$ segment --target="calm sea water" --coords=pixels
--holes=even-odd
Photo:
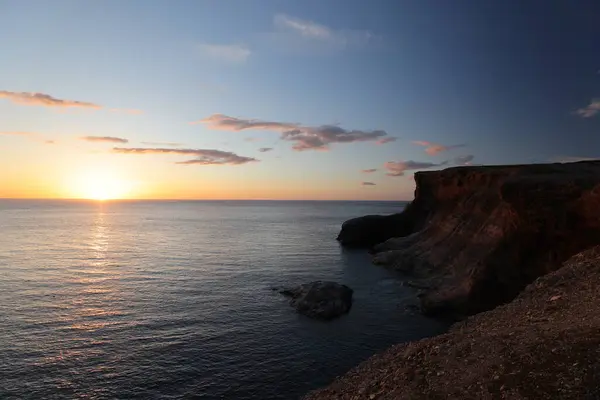
[[[371,213],[384,214],[401,211],[403,204],[382,202],[263,202],[259,201],[181,202],[93,202],[0,200],[0,399],[116,398],[165,399],[188,398],[217,399],[293,399],[326,383],[374,353],[393,344],[435,334],[445,328],[436,322],[403,310],[415,295],[389,271],[372,265],[365,251],[343,251],[334,240],[344,219]],[[283,297],[270,289],[275,286],[293,285],[326,278],[350,285],[355,291],[351,314],[329,323],[313,321],[296,314]]]

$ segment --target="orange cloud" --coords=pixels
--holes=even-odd
[[[426,141],[413,141],[412,143],[417,145],[426,147],[425,152],[430,155],[436,155],[442,152],[457,148],[465,147],[465,144],[451,145],[447,146]]]
[[[94,103],[79,101],[59,99],[46,94],[41,93],[19,92],[15,92],[0,90],[0,98],[5,98],[16,104],[31,106],[60,107],[79,107],[95,109],[101,108],[102,107]]]
[[[377,171],[377,169],[365,169],[361,171],[364,173],[373,173]]]

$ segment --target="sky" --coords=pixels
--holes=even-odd
[[[550,1],[400,0],[238,0],[102,0],[0,0],[0,198],[56,198],[410,200],[414,192],[414,172],[455,166],[576,161],[600,157],[600,4],[597,0]]]

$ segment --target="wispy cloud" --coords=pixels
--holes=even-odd
[[[247,142],[257,142],[261,140],[260,138],[250,137],[248,137],[244,139]]]
[[[192,123],[205,123],[209,128],[216,129],[238,131],[253,129],[260,129],[280,132],[282,140],[293,142],[292,148],[297,151],[312,150],[328,150],[331,144],[338,143],[347,143],[373,141],[377,141],[388,136],[387,132],[383,130],[363,131],[365,130],[348,130],[335,125],[325,125],[314,127],[306,126],[296,123],[292,123],[251,119],[242,119],[228,116],[221,114],[214,114],[202,120]]]
[[[106,136],[83,136],[78,139],[90,142],[97,142],[116,143],[128,143],[129,141],[128,139],[116,137]]]
[[[0,90],[0,98],[5,98],[16,104],[31,106],[60,107],[81,107],[83,108],[98,109],[102,107],[98,105],[90,102],[60,99],[41,93],[19,92],[15,92]]]
[[[259,152],[268,152],[273,150],[273,148],[267,147],[263,147],[258,149]]]
[[[417,145],[426,147],[425,152],[430,155],[435,155],[452,149],[465,147],[465,144],[451,145],[443,145],[434,143],[427,141],[413,141],[412,143]]]
[[[289,29],[305,37],[322,40],[332,40],[334,35],[333,31],[329,28],[323,25],[318,24],[311,21],[303,20],[283,14],[277,14],[274,18],[274,22],[275,26],[286,29]]]
[[[361,171],[364,173],[373,173],[377,171],[377,169],[365,169]]]
[[[208,58],[229,63],[244,63],[250,56],[252,52],[248,47],[238,44],[231,44],[227,45],[219,44],[212,44],[202,43],[197,45],[199,52],[204,56]]]
[[[358,30],[336,29],[311,21],[298,18],[284,14],[278,14],[274,16],[273,22],[276,29],[281,33],[285,33],[297,36],[308,41],[312,41],[333,46],[338,49],[342,49],[353,46],[365,46],[381,39],[380,37],[367,30]]]
[[[183,145],[182,143],[168,142],[142,142],[142,144],[152,146],[161,146],[174,147],[178,147]]]
[[[446,165],[448,162],[443,162],[438,164],[434,163],[426,162],[421,162],[409,160],[410,161],[386,162],[383,167],[388,171],[387,174],[389,176],[403,176],[406,171],[413,170],[417,170],[426,169],[434,167]]]
[[[56,141],[54,140],[45,140],[44,143],[47,144],[56,144]]]
[[[472,161],[474,160],[475,156],[473,155],[462,155],[464,156],[459,156],[454,158],[454,164],[459,165],[467,166],[468,165],[472,165]]]
[[[214,149],[184,149],[162,148],[133,148],[113,147],[113,153],[142,155],[153,154],[171,154],[191,156],[195,158],[186,161],[176,162],[176,164],[189,165],[237,165],[260,161],[255,158],[240,156],[232,152],[223,151]]]
[[[398,139],[395,137],[386,137],[381,139],[376,142],[378,144],[384,144],[392,142],[394,142]]]
[[[362,182],[362,185],[365,186],[374,186],[377,184],[373,182]]]
[[[600,99],[594,99],[586,106],[575,111],[575,115],[576,114],[584,118],[588,118],[593,117],[599,113],[600,113]]]

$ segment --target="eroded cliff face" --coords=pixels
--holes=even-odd
[[[578,163],[472,167],[460,167],[432,172],[420,172],[415,175],[416,185],[415,198],[402,213],[395,217],[398,222],[409,221],[405,226],[396,228],[394,237],[374,247],[374,262],[401,270],[423,280],[423,284],[430,287],[420,295],[423,312],[430,314],[445,313],[474,314],[513,299],[526,285],[538,277],[555,270],[572,255],[600,242],[600,162],[587,161]]]

